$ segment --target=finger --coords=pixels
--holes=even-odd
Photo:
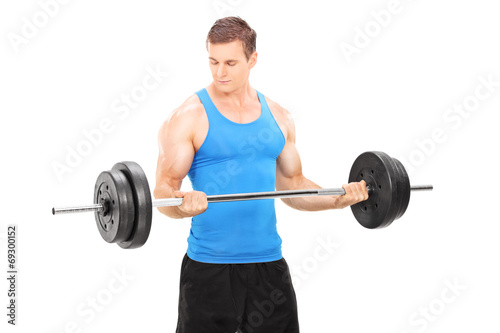
[[[350,191],[351,193],[351,189],[349,184],[343,184],[342,187],[345,191],[346,192],[345,195],[347,195]]]
[[[355,195],[359,192],[359,188],[360,184],[355,182],[350,182],[352,183],[347,184],[345,190],[346,188],[347,192],[348,190],[350,195]]]
[[[177,191],[176,191],[173,193],[177,196],[175,197],[183,198],[182,202],[180,203],[182,204],[177,207],[182,211],[186,211],[188,210],[189,202],[189,192]]]
[[[201,210],[206,210],[208,205],[207,196],[204,192],[199,192],[198,199],[198,209]]]
[[[194,206],[198,209],[202,206],[205,200],[202,193],[200,192],[193,192],[193,197],[192,201]]]
[[[354,182],[349,184],[351,189],[352,197],[355,202],[360,202],[366,200],[365,195],[364,185],[360,182]]]
[[[364,201],[368,199],[369,197],[367,190],[365,186],[360,186],[359,191],[360,201]]]
[[[178,190],[176,191],[174,191],[174,196],[178,198],[180,197],[184,197],[185,193],[185,192]]]
[[[365,181],[360,181],[362,182],[357,183],[357,188],[359,196],[361,201],[367,200],[368,198],[367,186]]]
[[[362,191],[364,200],[367,200],[369,197],[367,184],[363,179],[360,183],[362,184]]]
[[[202,200],[205,200],[207,196],[206,197],[206,193],[199,191],[195,191],[197,192],[193,192],[198,196],[196,197]]]

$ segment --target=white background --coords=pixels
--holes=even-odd
[[[382,28],[373,15],[391,7],[391,1],[259,1],[241,0],[153,1],[70,1],[57,7],[44,23],[42,4],[51,2],[22,0],[0,4],[1,179],[0,266],[7,275],[6,230],[9,223],[18,224],[19,243],[18,326],[6,325],[7,281],[0,283],[1,326],[20,332],[173,332],[176,328],[179,272],[189,230],[189,220],[171,220],[155,211],[151,235],[144,248],[128,251],[102,241],[91,213],[52,217],[50,207],[91,203],[96,176],[120,160],[139,161],[154,186],[157,154],[157,132],[163,120],[190,95],[211,82],[204,40],[213,22],[221,16],[240,15],[257,31],[258,63],[251,75],[251,85],[289,110],[294,116],[304,175],[324,187],[337,187],[346,182],[351,163],[364,150],[382,150],[404,162],[414,184],[433,183],[435,190],[429,193],[414,193],[405,216],[384,230],[366,230],[354,220],[349,209],[311,213],[295,211],[276,200],[279,231],[283,241],[283,251],[292,271],[298,299],[301,330],[305,332],[491,332],[499,330],[500,288],[497,195],[500,89],[498,8],[489,0],[459,1],[401,0]],[[113,111],[113,103],[142,83],[147,67],[169,73],[125,118]],[[53,163],[65,164],[68,152],[86,140],[83,132],[96,129],[104,118],[113,121],[113,128],[59,179]],[[322,241],[339,245],[321,262],[315,254]],[[18,45],[11,41],[29,30],[25,25],[35,20],[40,27]],[[468,101],[471,111],[460,116],[447,110]],[[346,58],[341,45],[359,46],[357,52]],[[480,77],[496,82],[490,92],[481,84]],[[116,272],[129,276],[124,285],[114,281]],[[489,96],[474,104],[476,90]],[[435,131],[440,132],[439,142],[430,142]],[[99,312],[88,305],[97,298]],[[360,36],[367,28],[371,37]],[[182,189],[191,188],[188,179]]]

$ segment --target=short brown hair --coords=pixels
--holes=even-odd
[[[214,23],[207,36],[206,42],[206,46],[208,50],[208,43],[215,44],[229,43],[239,39],[242,42],[244,51],[247,61],[248,61],[252,53],[256,51],[256,33],[242,18],[233,16],[219,19]]]

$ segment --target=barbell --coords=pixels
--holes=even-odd
[[[178,206],[182,204],[183,198],[152,199],[149,184],[143,169],[136,162],[126,161],[117,163],[109,170],[100,173],[94,187],[94,203],[90,205],[58,208],[52,208],[52,214],[76,213],[81,212],[94,212],[97,227],[103,239],[109,243],[117,243],[121,248],[129,249],[141,247],[148,239],[152,222],[152,207]],[[351,168],[348,182],[358,182],[362,180],[366,181],[369,199],[351,206],[353,214],[358,222],[366,228],[374,229],[386,227],[404,214],[408,206],[411,191],[433,190],[433,185],[411,186],[407,172],[400,161],[382,152],[373,151],[363,153],[357,157]],[[344,195],[346,191],[342,188],[322,188],[318,189],[308,189],[262,192],[213,195],[207,196],[207,201],[211,203],[250,200],[286,198],[328,195],[326,196]]]

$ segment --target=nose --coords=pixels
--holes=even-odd
[[[225,67],[224,64],[220,64],[218,67],[217,72],[217,76],[220,78],[222,78],[227,75],[227,72]]]

